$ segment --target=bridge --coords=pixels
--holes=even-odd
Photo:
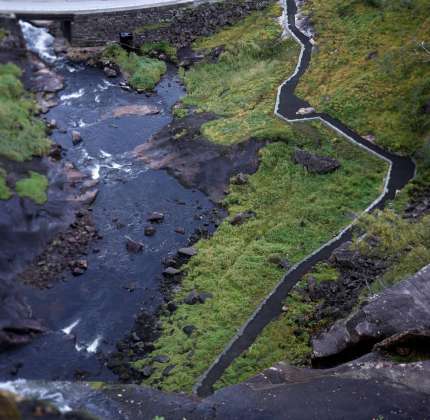
[[[118,33],[123,31],[132,32],[136,30],[143,32],[147,29],[160,29],[168,27],[180,9],[190,7],[194,8],[203,3],[216,2],[220,0],[67,0],[63,1],[51,0],[0,0],[0,15],[8,15],[18,19],[30,21],[42,20],[55,21],[59,23],[58,28],[71,43],[76,46],[90,46],[103,45],[107,42],[118,40]]]

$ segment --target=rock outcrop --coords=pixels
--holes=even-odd
[[[297,149],[294,153],[293,159],[296,164],[300,164],[306,168],[310,173],[323,174],[331,173],[340,168],[340,163],[335,159],[330,157],[320,156],[301,149]]]
[[[412,330],[430,330],[430,264],[413,276],[385,290],[365,304],[348,318],[337,322],[327,331],[312,341],[313,351],[313,358],[318,359],[331,358],[349,352],[359,351],[364,352],[372,348],[374,344],[400,333]]]

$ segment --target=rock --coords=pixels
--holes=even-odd
[[[132,238],[126,237],[126,247],[128,252],[136,254],[142,252],[144,248],[144,244],[140,242],[130,239]]]
[[[377,138],[373,135],[371,134],[367,134],[369,135],[364,135],[363,138],[364,139],[372,143],[375,143],[376,139]]]
[[[171,365],[167,367],[163,370],[162,375],[165,377],[169,376],[174,369],[175,369],[176,365]]]
[[[75,276],[79,276],[83,274],[84,274],[88,267],[88,265],[87,260],[83,259],[79,259],[81,260],[72,261],[69,265],[71,269],[72,274]]]
[[[167,307],[168,311],[172,313],[176,311],[178,307],[176,303],[172,301],[170,301],[169,303],[168,301]]]
[[[63,149],[61,145],[59,144],[53,143],[51,146],[50,152],[49,153],[49,157],[50,157],[55,160],[59,161],[62,157],[62,153]]]
[[[170,357],[166,355],[158,355],[153,358],[154,363],[155,362],[160,363],[168,363],[170,361]]]
[[[181,256],[188,258],[190,258],[194,256],[198,253],[196,248],[192,247],[187,247],[185,248],[181,248],[178,250],[178,254]]]
[[[187,336],[191,336],[192,334],[196,329],[196,327],[192,325],[187,325],[185,326],[184,326],[182,330],[183,330],[183,331]]]
[[[315,109],[312,107],[303,107],[305,108],[301,108],[295,113],[298,115],[305,116],[303,115],[308,115],[314,113],[315,113]]]
[[[193,305],[199,302],[199,293],[198,295],[197,291],[193,290],[185,297],[184,302],[185,304],[189,305]]]
[[[152,223],[162,223],[164,220],[164,214],[160,212],[153,212],[148,216],[147,220]]]
[[[185,233],[185,229],[181,227],[177,227],[176,229],[175,227],[175,232],[179,234],[184,235]]]
[[[143,377],[146,378],[147,378],[151,377],[154,372],[155,372],[155,368],[147,365],[147,366],[144,367],[141,372]]]
[[[241,173],[239,173],[231,179],[231,183],[235,185],[243,185],[247,184],[249,179],[248,175]]]
[[[73,145],[76,145],[82,142],[82,138],[80,132],[75,130],[73,130],[71,134],[72,138],[72,141]]]
[[[336,159],[329,157],[319,156],[306,151],[301,149],[297,149],[294,153],[293,159],[296,164],[300,164],[304,166],[310,173],[323,174],[331,173],[340,168],[340,163]]]
[[[169,277],[171,277],[177,275],[181,273],[181,271],[173,267],[168,267],[163,271],[163,275]]]
[[[248,220],[256,217],[256,213],[254,211],[248,210],[249,211],[239,213],[234,216],[230,221],[230,224],[233,225],[240,225],[244,223]]]
[[[57,128],[57,123],[55,119],[50,120],[47,124],[47,128],[51,130]]]
[[[151,115],[155,115],[160,113],[160,109],[154,106],[150,105],[127,105],[125,106],[118,107],[113,110],[111,114],[108,114],[102,117],[104,118],[119,117],[130,115],[142,116]]]
[[[146,236],[150,236],[150,237],[155,235],[156,233],[156,228],[153,226],[146,226],[144,230],[145,237]]]
[[[97,188],[92,190],[88,190],[81,194],[75,197],[73,200],[75,203],[79,203],[85,205],[91,205],[96,199],[98,192]]]
[[[370,52],[366,57],[366,60],[372,60],[378,56],[378,51],[374,51]]]
[[[368,348],[381,341],[394,335],[406,332],[410,330],[430,330],[430,264],[415,275],[385,290],[376,296],[345,320],[338,321],[326,332],[312,340],[313,352],[313,359],[321,359],[335,356],[348,351],[352,351],[357,348]]]
[[[118,74],[116,70],[110,67],[105,66],[103,70],[104,74],[109,78],[114,78],[118,76]]]
[[[209,292],[201,292],[200,294],[199,292],[198,298],[199,302],[203,304],[207,301],[205,300],[211,299],[213,298],[213,294]]]
[[[430,355],[430,330],[426,329],[416,329],[412,330],[408,330],[391,336],[378,343],[373,347],[373,351],[377,351],[392,354],[396,354],[402,356],[407,356],[414,355],[418,356],[423,355],[428,359]]]

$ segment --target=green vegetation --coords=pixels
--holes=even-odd
[[[166,28],[170,26],[172,24],[169,22],[157,22],[159,23],[155,23],[143,25],[135,29],[135,33],[140,34],[146,31],[152,31]]]
[[[34,113],[36,109],[34,102],[26,93],[19,78],[21,75],[21,70],[13,64],[5,64],[0,66],[0,155],[11,160],[22,161],[30,159],[34,156],[41,156],[47,153],[50,147],[50,142],[46,137],[45,128],[42,122],[35,118]]]
[[[167,69],[165,63],[159,60],[146,57],[141,57],[134,53],[129,53],[127,52],[117,44],[110,44],[103,52],[103,57],[107,59],[111,60],[117,64],[128,80],[129,84],[134,88],[140,90],[153,90]]]
[[[159,55],[160,53],[164,53],[170,61],[174,63],[177,62],[177,49],[173,45],[166,41],[160,41],[158,42],[146,42],[140,47],[140,51],[142,55],[148,56]]]
[[[310,14],[317,34],[317,47],[312,57],[311,66],[299,85],[298,93],[312,103],[320,111],[328,112],[363,134],[374,134],[379,145],[404,153],[413,153],[425,144],[430,128],[430,114],[424,112],[424,106],[430,99],[430,68],[429,64],[430,30],[430,2],[426,0],[310,0],[304,9]]]
[[[28,160],[36,156],[42,156],[49,152],[51,142],[46,137],[44,124],[35,117],[36,105],[33,99],[26,93],[20,80],[21,74],[21,70],[16,66],[12,64],[1,64],[0,70],[0,156],[10,160],[21,162]],[[6,184],[6,172],[0,168],[0,200],[7,200],[12,196],[12,192]],[[43,200],[43,195],[40,193],[40,186],[33,185],[29,190],[39,191],[35,194],[30,194],[30,198],[37,197],[38,200]],[[24,183],[24,193],[28,193],[28,186]],[[42,178],[47,179],[41,175],[35,174]]]
[[[251,209],[258,215],[241,226],[233,226],[226,220],[211,239],[198,242],[199,254],[184,268],[187,274],[183,282],[183,287],[176,297],[178,301],[185,297],[191,290],[210,292],[215,296],[203,305],[181,305],[173,315],[163,318],[164,334],[156,343],[155,354],[167,354],[176,367],[170,375],[161,381],[162,364],[154,363],[159,369],[146,383],[169,390],[190,390],[197,379],[225,346],[237,330],[279,280],[283,271],[277,264],[271,263],[274,255],[282,255],[292,263],[296,263],[329,239],[351,220],[351,212],[358,212],[374,199],[381,187],[386,167],[381,161],[333,134],[320,123],[302,125],[302,130],[295,133],[294,140],[275,142],[266,147],[261,154],[262,161],[259,171],[250,178],[249,184],[241,186],[231,186],[231,193],[225,201],[231,215]],[[297,146],[338,158],[343,166],[338,172],[323,176],[307,174],[303,167],[292,162],[292,154]],[[292,324],[284,330],[290,338],[285,342],[282,334],[282,345],[288,345],[288,353],[300,361],[309,350],[305,335],[300,338],[291,337],[287,328],[293,329],[294,320],[288,320]],[[277,361],[266,353],[266,344],[252,361],[252,369],[266,368],[269,361]],[[290,313],[292,317],[309,310],[309,305],[292,296]],[[187,325],[194,325],[197,329],[189,339],[181,329]],[[143,368],[150,360],[144,359],[133,364],[136,369]],[[272,341],[271,346],[276,347],[277,343]],[[275,339],[281,337],[280,331]]]
[[[221,117],[217,120],[209,122],[203,126],[203,135],[215,142],[225,144],[243,141],[252,137],[271,139],[287,138],[293,131],[273,114],[277,88],[281,82],[295,68],[300,48],[291,40],[282,40],[280,26],[276,19],[282,12],[277,4],[263,11],[252,14],[236,25],[223,30],[211,37],[198,40],[193,47],[207,50],[223,44],[226,49],[216,64],[205,63],[195,66],[183,75],[188,94],[183,101],[184,105],[195,106],[200,110],[215,113]]]
[[[366,231],[369,238],[373,238],[378,240],[371,241],[372,245],[367,241],[356,241],[356,245],[361,252],[367,255],[383,258],[388,261],[390,268],[383,276],[375,281],[371,286],[369,293],[372,294],[377,293],[403,279],[415,273],[430,261],[430,215],[424,216],[420,221],[413,221],[404,219],[393,211],[388,209],[382,212],[378,212],[373,215],[368,215],[362,218],[361,223],[361,228]]]
[[[30,177],[19,180],[16,184],[16,190],[17,194],[21,197],[26,197],[31,199],[38,204],[44,204],[47,200],[47,192],[48,182],[47,177],[36,172],[32,171],[29,173]]]

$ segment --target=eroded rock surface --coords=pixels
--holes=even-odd
[[[313,339],[313,357],[319,359],[332,357],[357,348],[365,349],[371,347],[376,343],[396,334],[415,329],[430,329],[430,264],[413,276],[385,290],[376,296],[345,320],[338,321],[326,332]]]
[[[297,149],[294,153],[294,162],[303,166],[311,173],[321,174],[325,174],[333,172],[341,167],[340,163],[336,159],[329,157],[316,155],[309,152],[301,149]]]
[[[240,173],[253,173],[257,170],[259,163],[258,150],[267,143],[263,140],[252,140],[230,146],[222,146],[209,141],[202,136],[200,131],[201,125],[216,118],[216,116],[209,113],[193,114],[185,118],[175,121],[164,128],[149,141],[135,149],[134,153],[137,159],[142,160],[153,169],[165,169],[179,180],[185,187],[196,188],[209,195],[212,200],[218,201],[223,198],[231,177]]]

